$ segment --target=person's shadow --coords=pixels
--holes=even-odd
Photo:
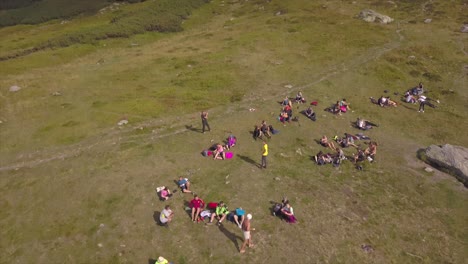
[[[202,129],[200,129],[196,128],[191,125],[185,125],[186,129],[189,130],[196,132],[202,133]]]
[[[157,260],[151,258],[149,259],[148,260],[148,264],[155,264]]]
[[[256,167],[260,167],[260,164],[259,164],[255,161],[249,157],[238,154],[236,155],[242,160],[246,162],[256,166]]]
[[[154,211],[153,215],[153,219],[157,225],[162,226],[161,222],[160,221],[160,216],[161,212],[157,211]]]
[[[242,237],[238,236],[234,233],[233,233],[228,230],[227,230],[222,224],[218,226],[220,231],[229,239],[233,242],[237,250],[239,251],[240,249],[239,245],[237,241],[237,238],[242,239]]]

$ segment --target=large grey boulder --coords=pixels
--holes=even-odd
[[[364,9],[359,13],[358,17],[363,20],[367,22],[378,22],[384,24],[388,24],[394,21],[395,20],[386,15],[381,14],[373,10],[369,9]]]
[[[468,148],[446,144],[442,146],[432,145],[425,149],[421,152],[419,157],[424,161],[436,168],[449,173],[453,175],[467,187],[468,187]]]

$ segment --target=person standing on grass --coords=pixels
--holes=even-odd
[[[251,224],[250,220],[252,219],[252,215],[251,214],[247,214],[246,218],[242,225],[242,229],[244,237],[244,242],[241,247],[240,249],[240,253],[245,253],[245,247],[248,245],[249,248],[255,246],[252,244],[251,233]]]
[[[266,170],[267,166],[267,162],[268,150],[268,146],[265,140],[263,142],[262,154],[261,163],[261,168],[265,168]]]
[[[202,133],[205,133],[205,128],[208,128],[208,131],[211,131],[210,127],[208,123],[208,113],[207,111],[203,111],[201,112],[202,128]]]

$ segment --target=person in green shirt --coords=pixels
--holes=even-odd
[[[217,206],[214,213],[211,216],[210,222],[208,223],[212,223],[215,217],[218,219],[218,225],[221,225],[223,220],[225,219],[228,213],[229,213],[228,208],[223,201],[220,201]]]
[[[266,170],[267,164],[268,148],[268,146],[266,142],[267,141],[263,141],[262,155],[261,164],[261,168],[265,168]]]

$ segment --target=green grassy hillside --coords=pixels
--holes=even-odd
[[[468,34],[459,32],[460,25],[467,20],[464,1],[262,1],[214,1],[202,5],[176,6],[179,29],[168,32],[148,30],[136,31],[123,37],[101,38],[92,34],[138,28],[151,22],[148,7],[165,1],[150,1],[128,5],[94,15],[76,17],[65,23],[55,20],[35,25],[19,25],[0,28],[0,101],[0,252],[0,263],[26,262],[49,263],[147,263],[161,255],[177,263],[461,263],[467,258],[468,231],[467,190],[452,177],[442,172],[425,172],[426,165],[416,158],[416,151],[431,144],[468,145],[464,132],[468,126],[467,54]],[[158,227],[154,219],[166,204],[157,200],[155,188],[164,184],[176,189],[173,180],[182,175],[191,178],[194,190],[206,201],[224,200],[232,209],[241,206],[253,214],[255,248],[242,255],[238,253],[242,234],[236,226],[227,223],[224,228],[191,223],[184,209],[191,196],[178,193],[169,202],[177,215],[169,229]],[[350,124],[358,117],[374,120],[381,126],[366,133],[380,144],[376,162],[364,164],[364,171],[357,171],[349,161],[337,168],[315,165],[310,158],[323,148],[314,141],[325,134],[330,138],[345,132],[358,133]],[[316,123],[302,118],[284,126],[276,120],[282,98],[295,95],[300,89],[309,101],[318,101]],[[250,130],[263,119],[281,131],[270,141],[269,170],[259,170],[261,142],[252,140]],[[422,80],[429,96],[441,100],[437,107],[418,114],[417,106],[400,102],[401,93]],[[222,140],[230,133],[236,134],[239,143],[233,150],[235,156],[233,160],[215,161],[201,156],[200,151]],[[300,222],[290,226],[269,214],[270,201],[279,201],[284,194],[290,198]],[[364,8],[370,8],[396,19],[387,25],[366,23],[355,17]],[[339,117],[321,110],[342,98],[350,102],[352,111]],[[400,104],[395,108],[382,108],[370,103],[369,98],[388,94]],[[213,132],[200,134],[199,111],[208,109]],[[66,38],[66,45],[52,45],[42,49],[34,48]],[[372,245],[371,254],[362,250],[361,245]],[[304,109],[306,105],[294,105],[295,114]],[[8,91],[13,84],[22,87],[18,92]],[[123,118],[130,122],[124,126],[116,125]],[[345,149],[350,156],[355,149]]]

